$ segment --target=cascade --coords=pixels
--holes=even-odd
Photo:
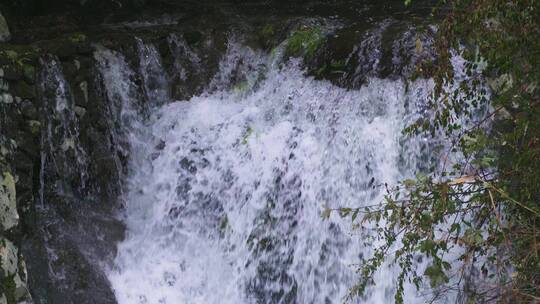
[[[102,23],[78,25],[85,20],[60,12],[53,18],[32,18],[28,30],[16,29],[13,42],[2,44],[0,78],[0,168],[9,183],[9,197],[1,197],[10,207],[9,229],[1,233],[14,247],[9,249],[18,260],[17,273],[28,293],[15,296],[38,303],[168,304],[309,303],[341,303],[359,278],[359,263],[371,257],[380,242],[375,226],[361,222],[362,216],[340,216],[339,207],[362,208],[383,203],[388,189],[405,180],[436,173],[462,159],[443,135],[403,134],[403,128],[436,115],[430,105],[434,82],[425,78],[437,63],[434,39],[439,28],[429,24],[431,7],[403,6],[403,1],[338,1],[272,5],[268,2],[207,4],[181,1],[137,1],[154,9],[130,13],[123,8],[113,9]],[[485,273],[459,260],[461,242],[449,254],[449,282],[463,287],[461,292],[430,287],[427,279],[417,287],[408,281],[404,287],[404,303],[423,303],[436,295],[439,303],[464,303],[469,287],[498,284]],[[457,50],[450,50],[454,80],[478,81],[477,92],[465,95],[472,118],[460,118],[458,133],[481,121],[488,126],[492,119],[486,116],[490,92],[479,72],[487,62],[465,62]],[[386,261],[376,273],[364,296],[352,303],[393,303],[400,271],[399,266]],[[419,253],[412,259],[420,277],[433,261]],[[457,94],[456,83],[448,82],[441,89]],[[466,168],[455,176],[442,177],[452,179],[469,175]],[[7,293],[0,291],[0,303]]]
[[[383,183],[391,184],[418,173],[427,142],[420,138],[406,139],[400,131],[417,117],[430,89],[429,80],[418,80],[407,86],[403,81],[369,78],[367,84],[356,90],[345,90],[325,81],[318,81],[306,76],[296,60],[279,65],[274,64],[275,58],[231,40],[219,70],[206,91],[188,101],[178,101],[151,109],[149,119],[141,120],[128,141],[134,154],[130,159],[124,218],[127,228],[126,239],[118,245],[118,254],[108,275],[119,303],[340,303],[356,277],[353,266],[361,255],[369,255],[371,249],[351,226],[350,220],[334,216],[325,221],[320,216],[323,209],[343,206],[358,207],[376,204],[384,197]],[[387,266],[377,276],[377,285],[368,291],[368,303],[384,303],[393,300],[396,273],[393,267]],[[116,77],[109,93],[124,98],[123,102],[134,103],[129,77]],[[122,76],[128,68],[123,60],[109,61],[109,69]],[[413,287],[407,286],[408,304],[420,299]]]

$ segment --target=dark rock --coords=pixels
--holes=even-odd
[[[2,68],[4,72],[4,78],[8,80],[16,81],[21,80],[23,76],[23,72],[20,66],[19,66],[15,64],[11,64],[9,65],[3,66]]]
[[[37,96],[36,95],[35,87],[26,83],[25,81],[16,81],[10,86],[12,90],[15,95],[24,99],[33,99]]]
[[[10,40],[11,38],[11,34],[7,23],[3,15],[0,12],[0,42],[6,42]]]
[[[35,82],[35,78],[36,74],[35,67],[31,65],[25,64],[24,64],[22,68],[24,77],[24,80],[30,84],[34,84]]]
[[[197,31],[190,31],[185,33],[184,32],[183,36],[186,41],[189,45],[193,45],[201,41],[203,37],[203,35],[201,32]]]
[[[36,108],[33,103],[29,100],[25,99],[27,100],[23,100],[20,106],[20,109],[23,116],[28,119],[33,120],[37,120],[38,118],[38,113]]]

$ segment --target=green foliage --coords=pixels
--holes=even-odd
[[[502,302],[515,301],[519,303],[540,301],[540,67],[540,2],[533,0],[508,1],[504,0],[453,0],[440,2],[445,16],[439,25],[435,44],[437,56],[436,61],[424,61],[419,64],[417,76],[431,77],[435,81],[434,93],[428,105],[433,115],[419,120],[404,130],[406,134],[425,134],[445,139],[451,146],[449,153],[463,155],[460,160],[440,172],[403,181],[395,187],[387,188],[385,200],[380,205],[357,209],[344,208],[336,210],[343,216],[351,216],[356,227],[369,229],[382,244],[374,249],[373,255],[362,260],[358,269],[359,281],[350,291],[349,299],[362,295],[373,282],[373,274],[387,261],[401,267],[395,298],[396,303],[403,303],[404,282],[412,282],[419,288],[426,282],[436,291],[453,282],[458,285],[447,288],[461,288],[467,301],[473,303],[495,299]],[[481,277],[496,283],[497,288],[485,290],[461,284],[468,268],[480,269]],[[458,51],[467,61],[465,68],[467,77],[457,78],[451,62],[452,51]],[[430,265],[421,272],[414,266],[416,256],[424,256]],[[448,253],[455,252],[458,247],[462,253],[457,259],[462,266],[457,269],[451,267],[457,260]],[[490,109],[482,120],[475,119],[483,109]]]

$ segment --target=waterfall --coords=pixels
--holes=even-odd
[[[384,196],[384,183],[393,184],[422,170],[428,144],[424,138],[405,138],[401,130],[417,118],[431,87],[430,80],[420,80],[407,84],[402,81],[369,77],[362,88],[349,90],[306,76],[297,60],[277,65],[273,57],[252,49],[233,39],[216,75],[205,92],[188,100],[165,104],[158,100],[145,119],[125,113],[126,105],[138,104],[141,96],[133,93],[132,72],[120,54],[102,48],[96,53],[110,98],[120,102],[120,121],[138,122],[126,130],[131,153],[128,168],[125,212],[123,216],[127,229],[126,239],[118,245],[118,254],[108,276],[119,303],[340,303],[357,277],[354,266],[362,256],[369,256],[373,245],[363,242],[359,230],[353,230],[350,219],[335,215],[324,221],[320,213],[326,208],[367,206],[379,203]],[[371,288],[362,303],[387,303],[393,301],[397,271],[393,266],[385,266],[377,274],[375,287]],[[157,52],[147,51],[142,58],[141,68],[160,61]],[[413,286],[406,286],[407,303],[421,302],[421,298]],[[165,98],[161,93],[152,98]]]

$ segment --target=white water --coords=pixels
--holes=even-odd
[[[212,91],[187,101],[178,101],[154,110],[152,117],[143,125],[138,121],[129,138],[131,149],[125,221],[128,229],[126,238],[119,246],[115,266],[108,274],[119,303],[340,303],[357,277],[351,264],[358,263],[360,255],[369,256],[371,247],[363,243],[358,231],[351,231],[351,219],[341,219],[335,214],[327,221],[319,216],[325,207],[362,206],[380,203],[383,194],[382,183],[394,184],[399,180],[415,174],[427,144],[420,139],[405,140],[401,134],[403,127],[417,116],[417,105],[422,103],[428,93],[429,81],[418,81],[406,88],[404,82],[372,79],[360,90],[350,91],[305,76],[294,62],[278,68],[261,55],[237,45],[232,46],[212,84]],[[96,57],[103,63],[102,73],[111,77],[116,73],[115,84],[107,88],[126,108],[135,103],[133,95],[122,91],[133,89],[126,64],[118,55],[102,49]],[[393,301],[396,271],[384,266],[375,279],[376,285],[361,303],[387,303]],[[232,90],[227,82],[239,55],[247,65],[241,69],[251,89],[247,91]],[[409,286],[406,291],[407,304],[421,300]],[[259,75],[267,68],[263,81]]]

